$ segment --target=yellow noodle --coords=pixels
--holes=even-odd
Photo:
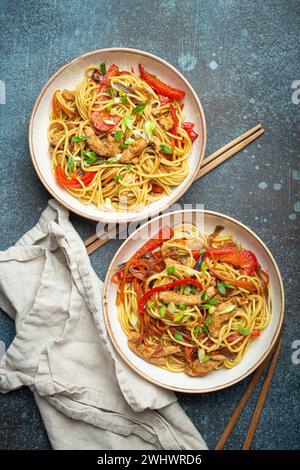
[[[99,85],[91,77],[93,72],[101,70],[98,65],[91,65],[85,70],[83,82],[78,85],[75,91],[59,90],[55,93],[48,131],[48,138],[50,145],[52,171],[54,175],[57,167],[61,167],[66,178],[76,178],[80,185],[79,188],[64,186],[67,191],[86,205],[92,203],[103,210],[111,211],[138,210],[147,205],[170,193],[173,187],[177,186],[186,178],[188,171],[188,157],[192,144],[190,138],[181,126],[184,120],[183,114],[179,101],[172,102],[178,119],[178,136],[174,136],[170,131],[166,131],[159,123],[159,118],[154,116],[158,109],[163,112],[170,112],[169,103],[162,106],[155,91],[135,73],[130,73],[113,77],[110,87],[118,93],[117,83],[135,90],[135,94],[127,94],[127,99],[125,103],[104,92],[99,93]],[[92,112],[97,111],[102,112],[108,108],[111,115],[123,117],[128,112],[134,119],[133,127],[124,131],[123,142],[129,138],[138,139],[137,132],[145,135],[145,122],[152,122],[155,126],[153,134],[162,143],[173,149],[172,157],[164,154],[159,150],[149,146],[130,165],[119,162],[113,162],[107,166],[105,158],[99,157],[99,162],[88,164],[85,160],[84,151],[89,150],[87,139],[76,143],[71,138],[85,135],[84,131],[86,126],[91,126],[90,117]],[[97,176],[87,185],[83,184],[78,169],[82,174],[90,172],[95,172]],[[138,114],[131,112],[140,103],[147,103],[142,113]],[[163,193],[152,192],[153,184],[158,184],[163,189]],[[113,132],[121,130],[121,122],[114,127]],[[106,137],[108,133],[100,133],[99,138]]]
[[[165,326],[172,327],[184,327],[191,337],[191,341],[181,340],[176,339],[170,328],[161,336],[165,347],[177,345],[187,348],[194,348],[203,349],[208,357],[214,352],[227,348],[229,352],[234,353],[234,358],[224,360],[217,368],[231,368],[235,366],[243,359],[252,340],[250,336],[254,329],[261,333],[267,326],[270,320],[271,310],[269,291],[264,295],[262,283],[257,274],[250,276],[240,273],[239,269],[228,263],[217,262],[216,269],[224,273],[230,280],[246,280],[256,286],[257,292],[249,291],[243,288],[227,289],[227,297],[220,297],[220,293],[216,287],[216,298],[219,298],[221,303],[238,297],[244,304],[238,305],[231,318],[222,324],[217,338],[210,336],[200,337],[195,332],[197,325],[203,325],[206,317],[205,310],[199,305],[187,305],[184,312],[176,305],[173,313],[174,317],[183,313],[185,314],[176,322],[166,316],[161,317],[160,313],[161,305],[157,293],[152,295],[144,315],[148,315]],[[174,227],[174,236],[161,246],[161,252],[165,259],[168,255],[168,249],[176,249],[176,255],[184,257],[186,265],[174,263],[175,271],[169,275],[167,268],[158,273],[151,276],[145,282],[145,292],[156,286],[163,285],[181,279],[192,277],[201,283],[204,291],[215,285],[215,281],[208,270],[194,270],[195,260],[189,247],[197,247],[207,246],[208,237],[200,233],[198,229],[192,224],[185,224]],[[130,281],[125,284],[124,304],[118,304],[118,317],[124,331],[130,340],[133,334],[140,334],[141,322],[138,310],[137,295]],[[174,372],[183,372],[186,367],[186,361],[184,357],[178,357],[175,353],[165,357],[164,363],[160,366]],[[217,247],[230,242],[238,245],[231,235],[214,237],[213,246]],[[236,340],[228,342],[228,337],[240,331],[241,327],[250,333],[246,335],[240,334]],[[146,340],[148,345],[159,345],[159,337],[152,336]],[[178,286],[178,293],[183,294],[185,285]],[[136,323],[133,327],[132,316],[136,319]],[[120,285],[117,290],[120,294]]]

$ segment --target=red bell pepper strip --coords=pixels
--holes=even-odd
[[[172,119],[174,124],[173,126],[172,133],[173,134],[176,136],[178,135],[177,131],[178,125],[178,120],[175,109],[172,103],[170,103],[170,107]]]
[[[190,278],[186,279],[180,279],[176,281],[155,287],[146,292],[140,300],[138,307],[139,314],[142,315],[144,314],[145,308],[146,303],[151,296],[155,293],[164,291],[172,289],[173,287],[182,285],[187,284],[191,284],[197,287],[201,290],[203,290],[202,284],[198,281],[195,279]]]
[[[82,186],[79,181],[75,178],[68,179],[64,174],[64,173],[61,167],[57,166],[55,169],[55,176],[58,183],[62,186],[64,186],[72,188],[79,188],[79,190]],[[87,186],[91,183],[93,179],[97,172],[89,172],[84,175],[84,176],[80,177],[81,180],[84,185]]]
[[[250,282],[246,280],[238,280],[230,278],[229,278],[220,271],[216,271],[212,269],[212,268],[208,266],[208,270],[216,277],[233,286],[243,288],[250,291],[256,291],[257,289],[255,285]]]
[[[212,248],[209,253],[222,262],[226,262],[231,264],[234,266],[239,267],[245,270],[245,271],[249,276],[253,275],[255,270],[258,265],[257,257],[250,251],[243,248],[240,252],[235,246],[222,246],[218,248]]]
[[[104,75],[99,88],[98,91],[104,93],[106,92],[110,85],[110,79],[115,76],[119,75],[119,68],[117,65],[113,64],[112,64],[107,71],[105,75]]]
[[[260,336],[260,330],[256,328],[255,330],[254,328],[250,335],[250,338],[253,339],[259,336]]]
[[[193,129],[195,125],[194,123],[189,122],[186,122],[182,123],[182,128],[186,131],[192,142],[192,143],[197,139],[198,135]]]
[[[174,234],[173,230],[168,226],[164,226],[162,229],[142,246],[127,262],[124,269],[123,276],[120,288],[120,298],[123,303],[124,297],[124,289],[128,273],[130,266],[147,253],[152,252],[156,248],[160,246],[163,242],[170,239]]]
[[[164,192],[164,188],[161,186],[155,183],[152,183],[152,192],[160,194]]]
[[[104,132],[108,132],[112,130],[121,120],[122,118],[119,116],[111,116],[108,111],[102,111],[101,113],[98,111],[93,111],[90,116],[90,120],[93,126],[100,131]],[[113,122],[113,124],[108,124],[110,123],[105,122],[105,120]]]
[[[168,97],[175,100],[181,100],[185,95],[185,91],[171,87],[160,80],[154,75],[148,72],[143,68],[141,64],[139,64],[139,69],[142,77],[148,85],[150,85],[156,92],[160,94]]]
[[[191,122],[184,122],[182,123],[182,127],[185,131],[186,130],[187,133],[194,129],[195,124]]]

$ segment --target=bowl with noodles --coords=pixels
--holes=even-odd
[[[30,121],[29,142],[31,157],[39,178],[50,193],[68,209],[90,220],[124,222],[142,220],[167,208],[188,190],[203,161],[206,144],[206,126],[204,114],[200,101],[190,84],[176,69],[165,61],[149,53],[132,49],[113,48],[98,50],[82,55],[64,66],[53,75],[42,90],[36,101]]]
[[[104,285],[103,306],[106,325],[113,344],[118,352],[131,368],[146,379],[162,387],[180,392],[201,393],[214,391],[231,386],[246,377],[261,364],[273,348],[281,329],[284,312],[284,293],[281,277],[275,261],[265,244],[245,225],[227,216],[209,211],[188,210],[165,214],[145,224],[129,236],[115,255],[110,265]]]

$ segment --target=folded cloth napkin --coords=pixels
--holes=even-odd
[[[84,244],[68,219],[68,212],[55,201],[50,200],[37,225],[22,237],[15,246],[0,254],[0,307],[15,319],[16,336],[0,363],[0,391],[4,393],[27,384],[33,392],[52,445],[54,449],[140,449],[144,450],[155,449],[179,450],[184,449],[206,449],[205,443],[176,400],[175,394],[161,389],[146,381],[129,368],[117,354],[112,346],[104,325],[101,300],[102,296],[102,283],[92,269]]]

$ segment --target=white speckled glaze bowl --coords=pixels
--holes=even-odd
[[[115,255],[108,270],[104,286],[103,305],[106,325],[111,339],[115,348],[129,366],[146,379],[164,388],[180,392],[195,393],[211,392],[226,388],[242,380],[255,370],[264,360],[272,349],[279,335],[283,321],[284,313],[284,291],[281,276],[275,260],[266,246],[251,230],[241,223],[225,215],[209,211],[188,210],[164,214],[146,223],[128,237]],[[136,355],[129,349],[126,336],[122,329],[117,317],[116,298],[116,285],[111,282],[111,277],[119,265],[128,260],[147,239],[165,225],[172,226],[183,221],[189,223],[195,223],[199,228],[207,233],[212,232],[217,224],[225,227],[224,233],[232,234],[236,240],[255,253],[261,266],[270,275],[270,287],[272,310],[270,322],[260,337],[251,342],[246,355],[240,363],[231,369],[223,369],[211,372],[205,377],[191,377],[183,373],[176,373],[168,371],[145,361]]]
[[[206,125],[204,113],[201,103],[194,90],[187,80],[172,66],[162,59],[151,54],[139,50],[124,48],[110,48],[97,50],[80,56],[58,70],[49,80],[40,93],[33,108],[29,129],[29,148],[34,167],[42,183],[55,199],[71,211],[81,216],[91,220],[106,222],[116,222],[123,223],[145,219],[166,209],[175,202],[185,193],[192,183],[194,176],[198,173],[204,156],[206,145]],[[51,171],[50,158],[48,147],[47,130],[51,108],[51,102],[53,94],[57,89],[74,89],[83,79],[83,74],[86,67],[93,64],[98,64],[103,62],[117,64],[122,68],[127,69],[132,66],[137,72],[139,63],[158,77],[172,86],[182,89],[187,93],[184,99],[186,121],[193,121],[199,137],[194,143],[189,158],[189,173],[183,182],[172,190],[171,194],[137,211],[115,212],[100,210],[94,204],[84,205],[60,186],[56,181]]]

